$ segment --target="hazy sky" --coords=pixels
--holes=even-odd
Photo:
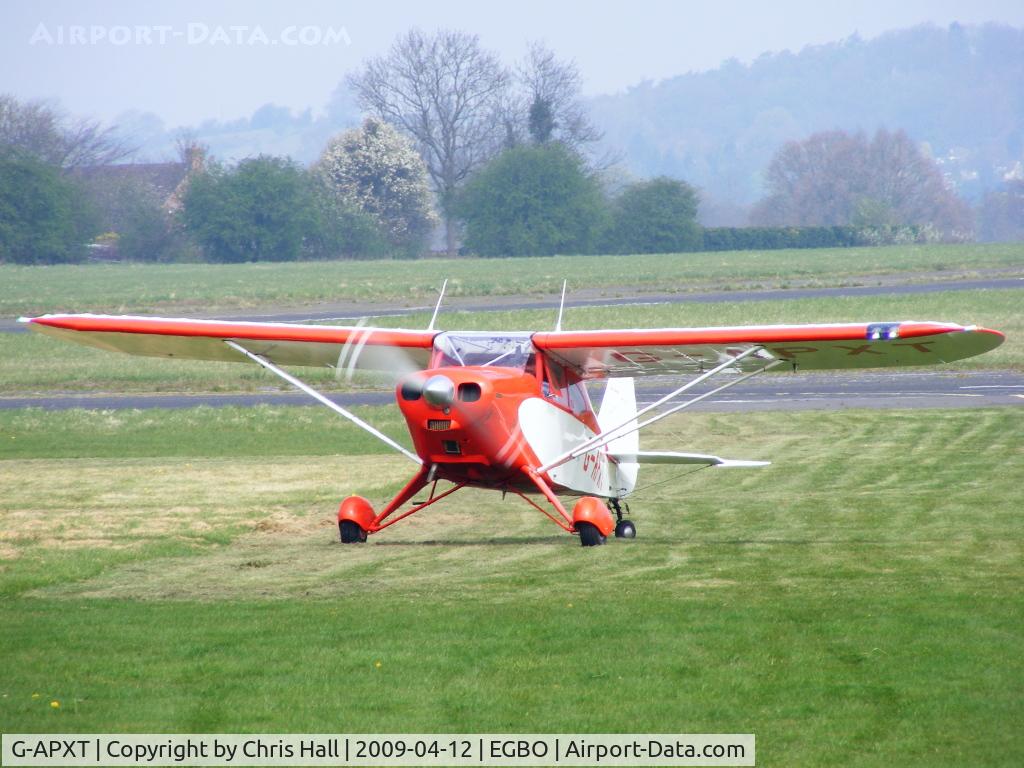
[[[479,34],[482,43],[511,61],[521,57],[529,40],[543,40],[560,55],[578,61],[588,94],[616,92],[640,81],[713,68],[730,56],[748,62],[764,51],[793,50],[858,34],[867,39],[887,30],[929,22],[941,25],[996,21],[1024,27],[1024,3],[1020,0],[889,0],[885,2],[776,0],[753,2],[663,2],[639,0],[618,4],[526,0],[492,5],[481,0],[442,2],[335,2],[308,0],[281,2],[141,2],[125,0],[72,2],[7,1],[0,4],[0,90],[25,98],[58,99],[70,112],[108,120],[129,109],[155,112],[170,126],[246,116],[268,101],[295,109],[321,108],[344,75],[366,57],[383,53],[396,35],[410,27],[453,27]]]

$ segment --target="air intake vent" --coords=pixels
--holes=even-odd
[[[430,419],[427,423],[428,430],[433,431],[445,431],[451,428],[451,419]]]
[[[478,383],[471,382],[458,385],[458,399],[465,402],[475,402],[480,400],[481,396],[481,388]]]

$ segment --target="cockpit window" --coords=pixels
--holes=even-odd
[[[434,343],[436,358],[433,364],[437,366],[498,366],[525,370],[535,354],[529,333],[515,334],[482,333],[443,333],[436,337]]]
[[[554,361],[547,359],[544,366],[544,375],[541,385],[541,390],[544,397],[578,415],[588,412],[591,407],[585,385],[580,381],[574,379],[567,370]]]

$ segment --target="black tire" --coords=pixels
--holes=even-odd
[[[356,522],[349,520],[341,520],[339,524],[340,537],[343,544],[358,543],[366,542],[366,533]]]
[[[634,524],[629,520],[620,520],[617,524],[615,530],[615,538],[633,539],[636,538],[636,529]]]
[[[579,535],[581,545],[584,547],[589,547],[601,545],[605,542],[605,538],[593,524],[585,522],[581,522],[575,525]]]

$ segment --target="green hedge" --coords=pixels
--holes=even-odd
[[[848,226],[835,226],[831,227],[757,227],[735,228],[704,228],[703,249],[709,251],[796,249],[805,248],[847,247],[868,245],[871,240],[862,229]]]
[[[886,227],[823,226],[817,227],[769,227],[707,228],[703,230],[703,251],[798,249],[809,248],[834,248],[896,244],[936,242],[941,240],[941,233],[928,226],[909,225]]]

